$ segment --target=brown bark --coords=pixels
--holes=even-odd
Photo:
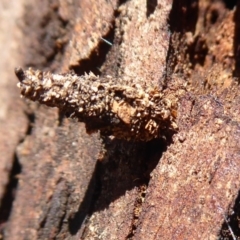
[[[1,103],[0,146],[1,150],[0,173],[0,229],[3,239],[218,239],[232,239],[240,236],[239,226],[239,198],[238,193],[240,186],[240,146],[239,32],[239,4],[231,6],[219,1],[146,1],[140,0],[125,1],[85,0],[79,1],[47,0],[35,2],[24,0],[18,2],[18,12],[12,2],[8,11],[16,14],[6,14],[6,5],[1,11],[1,26],[4,26],[0,39],[4,46],[2,54],[9,63],[0,62],[2,85],[0,96],[6,96]],[[143,89],[150,86],[155,88],[170,100],[178,103],[176,113],[178,131],[174,132],[167,128],[159,138],[146,142],[127,141],[108,136],[102,136],[98,133],[89,136],[86,132],[84,124],[65,118],[61,111],[20,99],[16,85],[17,79],[13,77],[13,68],[19,65],[26,67],[31,66],[38,69],[65,73],[71,70],[80,75],[90,71],[104,79],[109,74],[123,85],[139,84]],[[104,42],[103,38],[113,43],[112,47]],[[6,40],[11,29],[10,41]]]

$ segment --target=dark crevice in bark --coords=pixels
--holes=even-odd
[[[235,64],[234,77],[237,77],[239,82],[240,72],[240,2],[238,2],[235,12],[234,19],[235,25],[234,42],[234,50]]]
[[[66,215],[66,211],[68,203],[69,195],[70,195],[69,190],[70,190],[69,185],[65,179],[61,178],[59,180],[58,178],[58,183],[56,184],[54,194],[50,197],[48,205],[48,208],[47,208],[43,218],[40,223],[40,226],[38,230],[38,239],[55,239],[55,235],[56,237],[61,231],[64,221]]]
[[[58,127],[59,127],[63,126],[63,122],[66,116],[66,113],[62,111],[59,110],[58,115]]]
[[[200,64],[202,66],[204,65],[205,59],[207,55],[209,50],[204,38],[200,36],[199,36],[195,38],[193,43],[190,45],[189,46],[187,51],[186,54],[189,54],[189,59],[192,64],[192,68],[194,68],[196,64]]]
[[[156,139],[146,143],[134,143],[117,140],[109,141],[107,137],[105,140],[105,145],[106,155],[101,162],[97,162],[94,173],[90,182],[84,198],[77,211],[69,220],[69,231],[72,235],[76,235],[80,230],[83,234],[86,227],[87,230],[88,219],[94,212],[98,212],[109,207],[109,204],[125,194],[126,191],[137,187],[142,197],[144,197],[141,191],[142,185],[147,187],[150,180],[150,174],[158,163],[163,153],[172,142],[172,139]],[[133,234],[138,218],[139,217],[133,216],[134,222],[129,232],[129,236]],[[142,203],[136,202],[136,208],[141,208]]]
[[[17,153],[15,153],[12,168],[10,172],[9,170],[9,176],[8,183],[5,188],[5,192],[1,201],[0,206],[0,235],[2,234],[4,230],[5,224],[8,220],[12,210],[12,206],[15,198],[18,185],[18,176],[22,171],[22,167],[20,163],[18,158]],[[28,125],[26,131],[25,136],[30,135],[31,135],[33,126],[35,121],[35,114],[32,112],[25,112],[25,114],[28,120]],[[19,140],[19,144],[23,143],[25,139],[26,138],[23,138]]]
[[[148,0],[146,1],[147,7],[147,11],[146,14],[148,18],[151,14],[153,14],[158,4],[158,1],[156,0]]]
[[[169,21],[168,19],[169,28],[171,33],[171,37],[169,43],[169,47],[168,54],[166,60],[166,72],[164,77],[165,81],[163,88],[167,88],[167,84],[172,74],[173,70],[179,61],[177,56],[176,51],[182,51],[183,47],[179,43],[183,42],[177,39],[181,39],[186,32],[190,32],[194,33],[196,27],[198,16],[199,6],[197,0],[194,1],[184,0],[179,1],[177,0],[173,1],[173,2],[171,11],[169,15]],[[204,62],[205,57],[207,53],[207,48],[205,51],[204,45],[201,41],[196,40],[192,45],[188,46],[188,52],[192,61],[195,61],[195,65],[198,61],[194,60],[195,51],[200,52],[202,57],[199,61]],[[175,42],[178,42],[178,46],[175,45]],[[201,51],[204,49],[204,55]]]
[[[118,5],[120,6],[126,3],[127,2],[131,0],[119,0],[119,4]]]
[[[16,196],[16,192],[18,184],[18,176],[21,172],[21,165],[19,162],[17,155],[15,153],[14,158],[14,159],[11,171],[10,170],[9,176],[8,183],[5,188],[5,192],[3,195],[3,197],[0,204],[0,235],[3,234],[4,230],[5,227],[11,213],[13,203]]]
[[[220,233],[219,240],[232,240],[233,238],[229,228],[231,228],[232,231],[236,239],[239,239],[240,235],[240,196],[240,191],[235,201],[234,208],[233,206],[232,215],[231,213],[227,216],[226,217],[228,224],[224,221],[221,228]]]
[[[101,68],[105,64],[106,66],[106,61],[108,53],[110,52],[113,46],[111,44],[117,45],[120,44],[119,39],[115,39],[115,19],[119,16],[118,7],[125,3],[129,0],[119,0],[118,5],[118,6],[114,11],[114,18],[111,22],[110,24],[111,28],[109,29],[108,33],[103,36],[102,35],[102,39],[99,39],[98,46],[94,49],[92,51],[90,55],[87,59],[81,59],[78,65],[76,66],[71,66],[70,70],[73,70],[76,74],[81,75],[92,72],[96,75],[105,75],[105,71],[104,73]],[[120,60],[116,56],[114,60],[115,61]],[[106,70],[104,68],[103,71],[104,71]],[[109,42],[110,44],[106,43]]]
[[[110,50],[111,49],[111,45],[106,42],[107,41],[113,44],[114,39],[115,23],[114,21],[110,24],[112,27],[106,35],[101,38],[106,40],[106,41],[102,40],[99,40],[99,43],[97,47],[93,50],[88,59],[81,59],[78,66],[72,66],[71,68],[76,74],[81,75],[85,75],[83,74],[88,73],[92,72],[96,75],[101,75],[101,71],[100,69],[101,67],[104,63],[106,59],[106,56]]]
[[[223,1],[225,4],[226,8],[230,9],[231,10],[236,6],[238,1],[236,0],[223,0]]]
[[[144,200],[146,196],[146,191],[148,187],[149,183],[151,179],[150,175],[151,173],[156,167],[160,160],[162,155],[167,149],[170,144],[172,144],[172,135],[169,135],[169,138],[163,139],[156,139],[146,143],[145,145],[144,154],[141,164],[142,164],[142,176],[139,176],[139,178],[136,185],[138,188],[139,194],[140,195],[136,198],[134,211],[132,219],[132,224],[128,234],[125,239],[133,239],[138,225],[139,216],[141,215],[142,207]]]
[[[79,206],[78,210],[74,215],[70,217],[69,221],[69,231],[71,235],[75,235],[80,230],[81,226],[87,222],[86,220],[88,217],[93,211],[93,209],[94,205],[98,198],[101,191],[101,182],[99,176],[99,168],[101,163],[97,161],[94,172],[90,181],[86,192],[83,200]]]
[[[173,2],[172,9],[169,15],[169,24],[171,32],[175,32],[184,33],[190,31],[190,32],[194,32],[196,27],[196,23],[198,18],[198,13],[199,9],[198,2],[197,0],[191,1],[193,0],[174,0]]]
[[[25,136],[26,135],[31,135],[33,126],[34,126],[35,120],[36,117],[34,113],[33,112],[31,113],[26,113],[26,115],[28,119],[28,126],[26,132]]]

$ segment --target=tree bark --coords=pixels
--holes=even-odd
[[[237,239],[240,235],[239,225],[240,149],[239,28],[239,13],[240,5],[221,1],[170,1],[138,0],[124,1],[88,0],[74,1],[52,0],[34,1],[23,0],[16,3],[9,3],[9,8],[3,7],[1,11],[16,14],[2,14],[0,19],[3,30],[0,36],[0,40],[6,47],[2,51],[9,63],[0,62],[2,85],[0,96],[6,96],[1,103],[0,147],[2,151],[0,165],[0,228],[2,239],[190,239]],[[103,136],[98,132],[88,135],[84,124],[65,117],[63,112],[24,99],[20,100],[19,92],[15,86],[17,79],[13,76],[14,68],[19,65],[59,73],[67,73],[71,71],[79,75],[92,72],[104,80],[109,75],[118,83],[128,86],[134,84],[140,85],[143,89],[150,86],[160,92],[178,107],[172,112],[176,117],[178,131],[166,128],[159,138],[149,141],[128,141],[109,136]],[[9,41],[5,40],[10,28],[12,35]]]

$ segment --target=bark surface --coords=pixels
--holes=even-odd
[[[240,90],[239,85],[240,37],[240,6],[238,2],[218,1],[174,1],[134,0],[128,1],[84,0],[78,1],[50,0],[36,1],[22,0],[18,1],[2,1],[0,20],[1,32],[0,36],[2,59],[0,63],[1,84],[0,93],[0,235],[0,239],[138,239],[237,239],[240,235],[239,223],[240,155]],[[124,88],[137,85],[142,89],[155,88],[177,106],[171,113],[176,121],[177,131],[166,128],[159,138],[148,141],[129,141],[95,133],[88,136],[84,124],[65,117],[62,111],[20,98],[14,68],[20,66],[24,68],[30,67],[55,73],[73,73],[80,75],[93,73],[101,79],[110,79]]]

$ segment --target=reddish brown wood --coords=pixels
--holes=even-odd
[[[116,2],[103,0],[61,1],[26,1],[19,1],[19,14],[0,14],[4,28],[0,35],[0,41],[5,42],[2,59],[9,61],[7,67],[0,61],[1,83],[0,96],[4,95],[6,100],[1,101],[0,147],[1,151],[0,172],[0,200],[1,233],[4,239],[187,239],[215,239],[221,236],[232,240],[229,225],[237,238],[240,236],[238,224],[239,214],[239,175],[240,101],[238,72],[239,20],[238,22],[239,4],[232,10],[224,2],[190,1],[142,1],[137,0]],[[177,117],[179,130],[175,135],[166,130],[164,138],[146,142],[129,142],[108,137],[102,138],[97,134],[87,135],[83,124],[67,119],[57,110],[20,100],[16,85],[17,80],[13,75],[13,68],[19,65],[60,72],[66,72],[72,69],[78,74],[91,71],[102,76],[109,75],[143,85],[153,85],[171,99],[178,101]],[[2,207],[13,195],[15,201],[5,209]],[[113,41],[113,47],[108,46],[100,37]],[[21,172],[17,171],[11,166],[21,165]],[[13,177],[18,180],[18,184],[11,185]],[[228,227],[223,217],[229,218],[230,222]],[[16,13],[14,5],[7,10]],[[11,49],[12,44],[22,52]],[[14,38],[7,37],[10,31]],[[14,191],[14,195],[8,194]]]

